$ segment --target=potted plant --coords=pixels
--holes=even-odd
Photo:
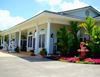
[[[18,46],[15,48],[15,50],[18,54],[20,50]]]
[[[0,49],[3,49],[3,46],[0,46]]]
[[[31,56],[35,56],[34,52],[34,48],[33,50],[30,50],[30,54]]]
[[[47,53],[46,49],[44,48],[43,47],[40,51],[40,55],[43,57],[46,57]]]

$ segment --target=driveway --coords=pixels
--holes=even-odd
[[[24,57],[19,57],[15,55],[5,53],[1,52],[0,53],[0,77],[100,77],[100,65],[86,64],[79,64],[69,63],[57,61],[54,61],[46,59],[41,58],[36,56],[37,57],[28,57],[30,56]]]

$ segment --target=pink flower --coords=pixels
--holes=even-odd
[[[63,58],[63,59],[68,61],[71,62],[76,62],[80,61],[80,59],[76,57],[71,57],[69,58]]]
[[[80,58],[76,57],[71,57],[65,58],[67,57],[62,57],[61,59],[71,62],[80,62]],[[85,58],[83,62],[91,63],[100,64],[100,59],[98,59],[86,58],[86,60]]]
[[[100,59],[93,59],[95,64],[100,64]]]
[[[89,62],[94,63],[94,60],[90,58],[87,58],[83,61],[85,62]]]
[[[100,64],[100,59],[95,59],[87,58],[83,61],[87,62],[91,62],[96,64]]]

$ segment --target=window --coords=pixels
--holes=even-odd
[[[28,47],[32,47],[32,36],[29,36],[28,39]]]
[[[45,34],[41,34],[40,36],[39,34],[39,48],[44,48],[45,46]]]
[[[41,46],[41,35],[39,35],[39,49]]]
[[[33,38],[33,49],[35,49],[35,38]]]

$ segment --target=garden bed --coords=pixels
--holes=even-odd
[[[80,58],[78,57],[63,57],[59,59],[60,61],[69,62],[76,63],[89,64],[100,64],[100,59],[88,58],[83,59],[85,60],[80,60]]]

